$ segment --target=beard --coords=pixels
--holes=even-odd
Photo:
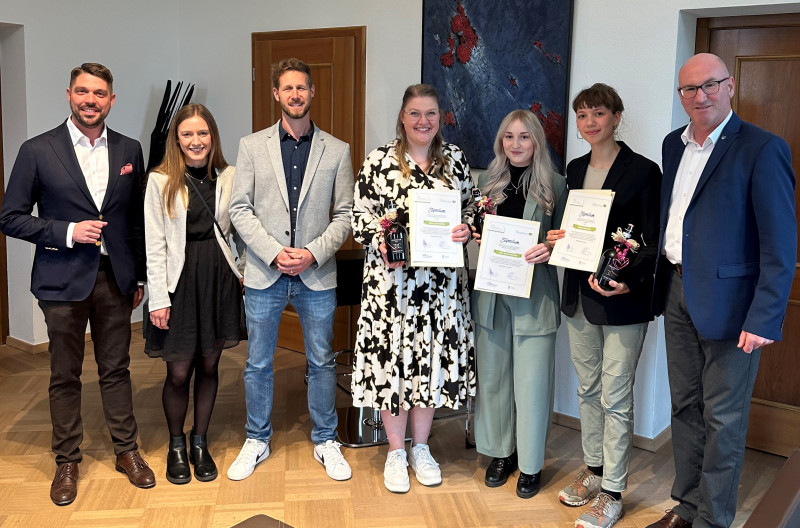
[[[300,119],[306,116],[310,110],[310,100],[302,107],[290,107],[286,104],[282,102],[280,104],[282,111],[288,116],[293,119]]]
[[[81,107],[72,107],[72,115],[77,123],[86,128],[94,128],[102,126],[107,113],[103,111],[97,106],[93,106],[83,105],[83,108],[93,108],[99,110],[91,121],[87,120],[80,112]]]

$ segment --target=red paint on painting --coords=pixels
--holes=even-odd
[[[477,45],[479,38],[466,14],[461,2],[457,2],[457,12],[450,21],[450,33],[447,40],[449,49],[448,52],[440,56],[440,60],[443,66],[451,68],[455,61],[454,56],[464,65],[470,60],[472,52]],[[459,40],[456,46],[455,37]]]
[[[533,103],[529,108],[537,117],[542,124],[547,142],[559,156],[563,157],[564,137],[564,120],[563,115],[557,113],[549,110],[545,113],[542,112],[542,107],[541,103]]]
[[[453,111],[447,111],[442,114],[443,125],[447,126],[455,126],[454,114]]]

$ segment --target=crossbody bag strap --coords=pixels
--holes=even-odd
[[[208,204],[202,195],[191,177],[187,175],[184,175],[189,182],[194,190],[196,194],[200,199],[204,207],[208,213],[211,217],[223,240],[225,240],[225,236],[220,226],[215,217]]]

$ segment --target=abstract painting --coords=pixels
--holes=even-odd
[[[543,126],[556,169],[564,170],[565,128],[564,118],[567,113],[569,58],[571,36],[572,0],[423,0],[423,35],[422,82],[434,85],[439,92],[443,119],[443,134],[446,140],[463,148],[471,167],[486,168],[493,157],[492,144],[500,122],[505,115],[514,109],[525,108],[534,112]]]

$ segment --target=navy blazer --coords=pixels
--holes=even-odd
[[[792,168],[790,149],[783,139],[742,120],[734,113],[722,132],[702,173],[684,218],[682,252],[682,272],[685,300],[692,321],[700,336],[714,340],[738,339],[742,330],[772,340],[781,340],[782,328],[796,265],[797,228],[795,213],[795,176]],[[672,132],[665,138],[662,149],[664,174],[661,205],[659,255],[663,252],[665,232],[674,182],[685,147],[681,137],[684,127]],[[664,311],[670,264],[663,255],[657,265],[654,310],[658,315]]]
[[[86,299],[95,285],[100,256],[100,246],[77,243],[70,249],[66,246],[68,223],[100,218],[107,223],[102,232],[103,240],[110,259],[118,287],[123,294],[132,294],[137,288],[137,282],[146,280],[143,228],[143,183],[144,165],[142,151],[139,142],[108,129],[109,181],[102,206],[98,209],[94,202],[77,159],[66,122],[54,129],[28,140],[21,146],[11,173],[0,213],[0,230],[8,236],[28,241],[36,245],[31,278],[31,292],[39,300],[76,301]],[[38,216],[31,216],[34,205],[38,208]]]
[[[616,244],[609,234],[619,228],[625,229],[628,224],[634,224],[634,237],[641,245],[639,251],[632,257],[631,264],[623,269],[620,278],[630,289],[629,293],[609,297],[605,297],[591,289],[588,283],[589,272],[565,268],[561,306],[562,312],[571,318],[575,313],[580,292],[583,312],[589,322],[598,325],[624,325],[645,322],[653,319],[650,309],[659,229],[659,209],[662,175],[656,163],[634,152],[623,142],[618,142],[621,149],[610,168],[602,188],[613,190],[615,194],[609,216],[603,247],[604,251]],[[587,154],[570,162],[567,168],[567,183],[570,189],[582,189],[591,153]]]

